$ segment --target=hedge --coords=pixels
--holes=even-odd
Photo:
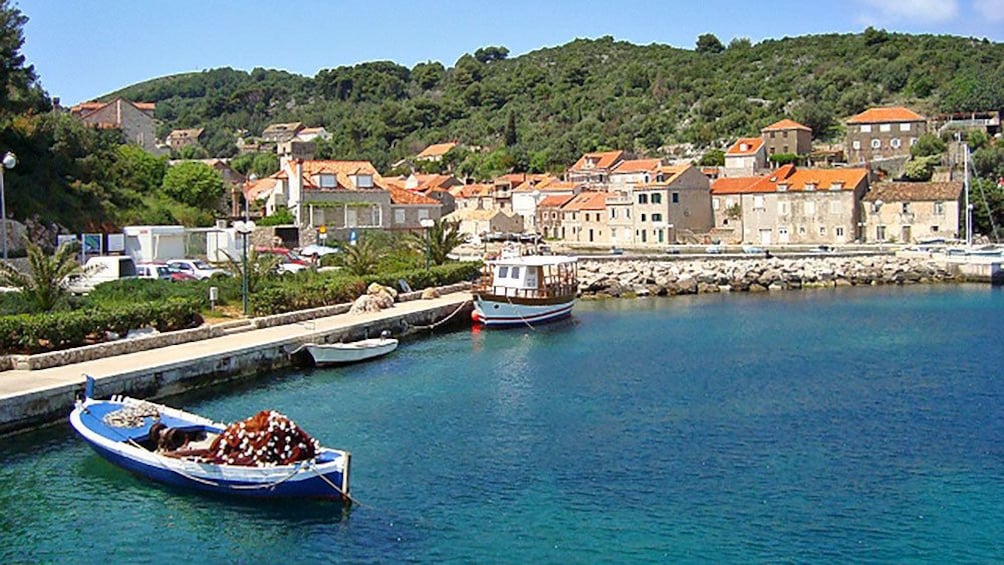
[[[474,279],[480,274],[481,263],[463,262],[430,267],[429,271],[419,269],[386,274],[361,277],[339,275],[314,277],[305,281],[301,279],[281,280],[274,285],[262,289],[249,296],[249,306],[253,314],[259,316],[277,314],[343,303],[351,302],[364,293],[369,284],[376,282],[383,285],[398,288],[398,281],[405,280],[412,289],[417,290],[433,286],[441,286]]]
[[[163,332],[183,329],[198,326],[201,322],[200,311],[201,305],[197,300],[169,299],[161,301],[136,303],[109,308],[93,308],[62,312],[0,316],[0,353],[37,353],[72,348],[107,341],[108,332],[123,335],[130,330],[151,327]]]

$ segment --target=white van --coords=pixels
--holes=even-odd
[[[98,256],[89,258],[84,266],[85,274],[71,275],[66,281],[66,287],[72,294],[87,294],[99,284],[114,280],[138,277],[136,265],[132,258],[128,256]]]

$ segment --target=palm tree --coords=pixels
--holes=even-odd
[[[275,254],[261,253],[249,245],[247,260],[248,292],[255,292],[262,281],[278,275],[278,266],[282,263],[282,258]],[[239,280],[244,274],[242,258],[239,256],[235,258],[225,251],[223,251],[229,261],[222,266],[225,270]]]
[[[52,256],[48,256],[40,246],[30,241],[26,241],[25,246],[29,268],[27,272],[20,271],[10,263],[0,263],[0,285],[19,288],[25,299],[40,311],[51,311],[68,292],[66,286],[69,276],[77,274],[87,274],[76,261],[76,255],[80,249],[80,243],[76,241],[68,242],[59,246]]]
[[[387,253],[383,250],[373,238],[359,238],[354,245],[339,243],[341,251],[336,261],[351,274],[358,276],[363,276],[375,272],[380,262]]]
[[[430,262],[435,265],[440,265],[448,262],[448,255],[458,246],[464,243],[466,236],[459,231],[459,221],[449,221],[441,219],[434,222],[431,227],[427,229],[427,233],[413,233],[412,243],[415,249],[424,254],[428,250]]]

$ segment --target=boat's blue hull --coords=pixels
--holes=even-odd
[[[250,488],[248,483],[222,480],[213,480],[211,485],[203,480],[196,480],[167,469],[146,463],[103,448],[93,443],[88,444],[102,457],[111,463],[142,477],[173,486],[228,495],[277,498],[322,498],[342,500],[340,493],[319,476],[297,481],[287,481],[274,486]],[[335,485],[342,485],[342,473],[330,473],[325,477]]]
[[[97,453],[111,463],[142,477],[174,486],[221,494],[254,497],[300,497],[351,500],[348,494],[350,456],[348,452],[320,447],[315,458],[286,465],[250,466],[201,462],[196,458],[174,457],[159,451],[152,451],[141,444],[155,421],[180,428],[199,429],[220,433],[224,426],[194,415],[151,403],[140,403],[132,399],[96,401],[89,398],[77,405],[70,417],[70,424]],[[120,413],[124,407],[138,407],[156,412],[139,415],[131,428],[128,423],[105,421],[109,417]]]

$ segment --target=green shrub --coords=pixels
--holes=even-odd
[[[64,312],[54,312],[39,314],[24,314],[0,317],[0,350],[4,353],[35,353],[65,349],[106,341],[108,331],[121,335],[132,329],[154,327],[161,331],[172,331],[196,326],[202,321],[199,312],[202,306],[198,301],[172,298],[163,301],[120,304],[111,308],[90,308]]]

